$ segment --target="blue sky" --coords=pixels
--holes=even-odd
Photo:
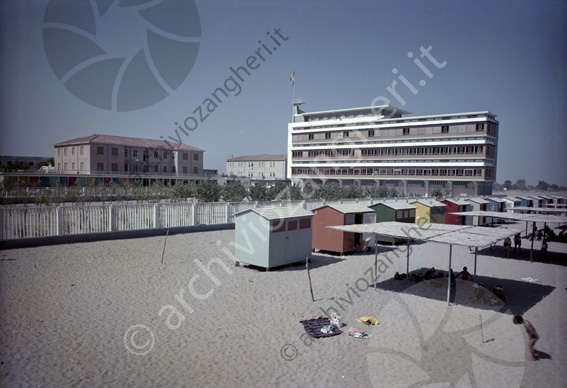
[[[76,98],[55,75],[47,59],[42,36],[44,16],[49,0],[0,0],[1,122],[0,155],[52,156],[54,143],[95,133],[158,139],[181,136],[182,142],[205,150],[205,167],[225,171],[225,160],[232,156],[263,153],[287,153],[287,125],[291,118],[293,93],[305,101],[304,110],[310,111],[369,106],[376,97],[388,97],[393,105],[419,115],[489,110],[496,114],[500,124],[497,181],[524,179],[530,184],[537,184],[538,179],[567,186],[567,119],[566,51],[567,43],[567,4],[564,0],[520,1],[285,1],[196,1],[201,27],[198,55],[186,80],[166,98],[146,108],[125,112],[117,112],[94,107]],[[232,75],[230,67],[244,66],[247,59],[263,44],[276,46],[267,33],[274,34],[276,28],[285,39],[261,64],[240,82],[240,94],[231,93],[187,136],[175,132],[176,122],[181,123]],[[109,52],[127,55],[145,40],[142,24],[133,7],[120,10],[124,16],[117,18],[112,4],[98,26],[96,42]],[[420,47],[429,48],[433,58],[447,64],[439,69],[422,57],[434,76],[423,86],[417,86],[424,74],[408,56],[408,51],[418,55]],[[400,85],[397,89],[406,104],[400,103],[386,90],[401,74],[419,90],[416,95]],[[130,4],[141,3],[152,6],[161,1],[123,0]],[[288,81],[293,70],[297,72],[295,92]]]

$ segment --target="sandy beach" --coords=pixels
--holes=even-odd
[[[567,379],[567,336],[563,333],[567,323],[567,244],[550,243],[547,260],[539,260],[540,242],[535,241],[534,263],[529,261],[529,241],[524,238],[522,253],[511,251],[511,258],[504,259],[501,245],[479,251],[476,281],[483,282],[490,291],[495,285],[503,285],[507,304],[472,303],[474,290],[472,281],[458,280],[448,307],[446,278],[414,284],[391,279],[396,271],[406,272],[406,246],[378,248],[380,264],[377,288],[373,289],[374,252],[340,257],[314,253],[310,266],[315,302],[311,298],[305,265],[301,264],[267,272],[247,267],[234,267],[234,229],[168,236],[162,263],[165,236],[0,251],[0,386],[154,387],[159,386],[209,387],[406,387],[410,386],[461,387],[562,387]],[[412,244],[410,270],[447,269],[449,246],[432,243]],[[337,311],[346,324],[341,335],[318,339],[309,338],[299,322]],[[525,330],[511,322],[516,313],[531,321],[541,336],[535,347],[541,360],[529,361]],[[457,273],[465,265],[473,273],[474,255],[465,247],[453,247],[453,268]],[[347,332],[350,326],[371,334],[367,340],[350,337]],[[374,316],[381,324],[371,327],[355,321],[361,316]],[[510,228],[524,230],[524,224],[508,224]]]

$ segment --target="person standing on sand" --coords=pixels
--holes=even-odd
[[[514,252],[516,252],[516,248],[519,248],[520,253],[521,251],[521,234],[519,233],[514,236]]]
[[[513,323],[517,325],[523,324],[525,328],[529,338],[528,347],[530,351],[532,358],[531,360],[534,361],[538,360],[535,354],[534,346],[537,341],[539,337],[534,327],[530,321],[524,320],[522,316],[516,315],[513,319]]]
[[[504,244],[505,258],[509,258],[509,252],[511,244],[511,239],[508,237],[506,237],[504,241]]]

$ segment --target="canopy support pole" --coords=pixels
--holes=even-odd
[[[407,243],[407,263],[406,276],[409,282],[410,274],[409,276],[409,271],[410,253],[410,241],[408,238]]]
[[[374,238],[375,242],[375,252],[374,271],[374,286],[375,292],[377,289],[377,265],[378,255],[378,251],[377,247],[378,247],[377,239],[377,235],[375,234]]]
[[[535,222],[536,221],[532,222],[532,234],[531,241],[530,258],[530,263],[532,263],[533,257],[533,248],[535,236],[535,231],[536,225],[535,227]]]
[[[476,278],[477,272],[477,261],[478,247],[475,247],[475,251],[474,266],[474,275]]]
[[[447,302],[448,306],[450,304],[451,286],[451,276],[452,256],[452,244],[450,244],[449,247],[450,247],[449,252],[449,261],[447,287],[448,285],[447,298]]]

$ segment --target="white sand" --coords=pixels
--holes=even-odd
[[[478,272],[489,288],[502,283],[509,303],[503,308],[470,303],[471,282],[459,281],[453,305],[447,308],[445,283],[426,282],[408,288],[408,282],[389,280],[395,271],[406,272],[405,247],[397,248],[398,259],[390,248],[381,247],[379,259],[386,262],[385,251],[393,262],[380,276],[378,290],[366,289],[375,254],[336,257],[315,254],[311,271],[316,302],[312,302],[304,265],[268,272],[233,266],[229,256],[234,230],[168,236],[164,263],[160,264],[164,237],[78,244],[0,251],[0,386],[86,386],[305,387],[353,387],[408,386],[420,382],[424,386],[532,386],[565,387],[567,338],[567,266],[530,261],[525,249],[519,260],[502,258],[501,246],[479,253]],[[308,340],[299,321],[319,316],[332,307],[337,308],[348,325],[339,337]],[[411,269],[433,266],[446,270],[449,247],[429,242],[413,246]],[[513,313],[521,313],[534,324],[541,337],[536,347],[544,358],[537,362],[527,361],[524,331],[511,323]],[[473,272],[473,255],[465,248],[453,247],[453,268],[458,271],[465,265]],[[550,261],[567,263],[566,244],[549,243]],[[216,257],[228,266],[210,265],[218,286],[196,262],[208,264]],[[349,337],[345,331],[352,326],[366,331],[372,336],[365,340]],[[382,324],[370,327],[354,320],[363,315],[374,315]],[[151,329],[152,335],[145,331],[127,330],[138,323]],[[519,280],[525,276],[541,280],[534,284]],[[159,316],[160,310],[169,304],[171,308]],[[134,350],[145,355],[136,355],[126,349]]]

